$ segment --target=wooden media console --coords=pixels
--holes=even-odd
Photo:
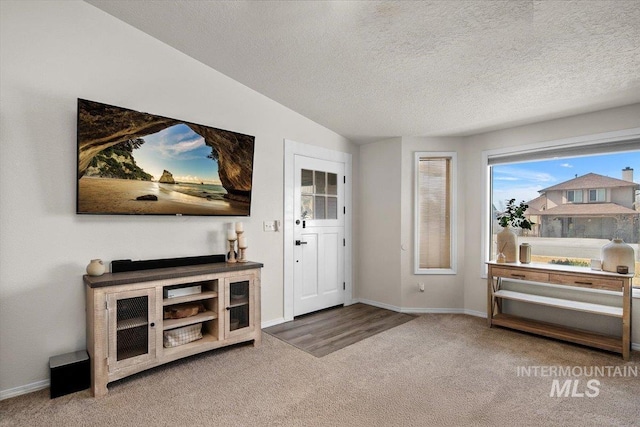
[[[108,383],[159,365],[209,350],[251,340],[257,347],[261,342],[261,326],[260,308],[261,298],[260,275],[263,264],[252,262],[233,263],[217,263],[105,274],[97,277],[84,275],[87,301],[87,349],[90,356],[92,394],[97,397],[106,395]]]

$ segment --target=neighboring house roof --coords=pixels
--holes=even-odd
[[[543,210],[546,205],[547,201],[546,197],[542,195],[526,203],[529,207],[529,208],[537,210]]]
[[[546,196],[542,195],[527,202],[528,207],[525,213],[527,215],[540,215],[542,211],[546,208],[547,201]]]
[[[640,185],[633,182],[609,177],[593,173],[589,173],[584,175],[561,183],[538,191],[542,194],[549,191],[564,190],[594,189],[601,188],[624,187],[629,186],[636,188],[640,188]]]
[[[638,215],[640,212],[636,211],[614,203],[578,203],[576,204],[567,204],[559,205],[550,209],[536,212],[535,215],[556,216],[585,216],[608,215]]]

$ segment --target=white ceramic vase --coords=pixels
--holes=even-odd
[[[634,249],[622,240],[624,239],[614,238],[611,242],[602,247],[601,253],[602,265],[602,271],[617,272],[617,266],[628,266],[628,273],[634,273],[635,268],[635,256]]]
[[[515,233],[511,230],[509,226],[505,226],[503,230],[497,233],[497,248],[498,252],[504,254],[505,258],[505,262],[509,263],[513,263],[517,262],[517,237]]]
[[[105,266],[102,261],[101,259],[93,259],[88,265],[86,269],[88,275],[93,276],[101,276],[105,271]]]

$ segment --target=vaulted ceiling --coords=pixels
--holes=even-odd
[[[85,0],[91,4],[230,77],[330,129],[359,143],[395,136],[465,135],[640,102],[640,1],[518,1],[424,1],[420,2],[380,1],[129,1]]]

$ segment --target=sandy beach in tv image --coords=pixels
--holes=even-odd
[[[236,202],[224,199],[222,191],[216,195],[203,188],[201,196],[196,196],[177,191],[181,184],[166,184],[150,181],[142,181],[126,179],[91,177],[84,177],[79,180],[79,191],[82,196],[78,201],[78,209],[82,212],[109,213],[119,214],[123,213],[138,214],[155,214],[172,215],[178,212],[185,215],[244,215],[246,211],[246,203]],[[158,200],[136,200],[139,196],[155,195]],[[182,184],[183,189],[188,187]]]
[[[254,137],[90,101],[78,100],[78,185],[77,212],[92,214],[126,214],[247,216],[250,212]]]

